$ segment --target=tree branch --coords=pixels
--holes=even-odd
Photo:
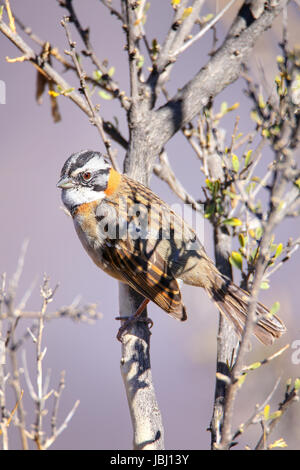
[[[108,85],[113,96],[118,98],[122,106],[125,110],[129,110],[129,104],[127,99],[124,93],[121,93],[118,84],[109,76],[107,67],[101,63],[97,56],[90,40],[90,33],[89,28],[84,29],[80,22],[73,5],[73,0],[58,0],[59,4],[64,8],[68,10],[70,16],[70,20],[75,26],[86,48],[83,55],[90,57],[93,64],[97,70],[101,71],[102,75],[105,76]]]
[[[61,93],[72,101],[91,119],[93,119],[93,115],[88,105],[81,95],[75,91],[73,87],[47,62],[42,61],[39,55],[35,53],[21,37],[21,36],[11,30],[1,18],[0,20],[0,31],[21,51],[24,56],[24,60],[30,61],[38,71],[46,76],[48,80],[53,82],[62,90]],[[125,148],[127,147],[127,143],[124,138],[112,123],[104,121],[103,124],[103,128],[108,135]]]
[[[269,1],[262,13],[258,18],[254,18],[250,8],[250,4],[244,3],[238,14],[233,26],[237,24],[239,19],[240,29],[238,35],[233,36],[230,30],[223,44],[217,51],[205,67],[200,70],[193,79],[188,82],[170,101],[156,111],[152,117],[151,122],[151,140],[155,149],[155,154],[158,154],[167,141],[182,127],[194,118],[209,101],[240,76],[242,65],[247,59],[259,37],[270,27],[275,19],[282,11],[288,0],[282,0],[274,2]],[[246,22],[247,15],[251,20]]]
[[[80,81],[82,91],[85,97],[91,113],[93,117],[93,124],[96,126],[104,144],[109,158],[111,162],[114,169],[118,170],[118,165],[115,156],[111,150],[111,145],[110,141],[106,137],[104,131],[102,118],[96,111],[91,100],[91,98],[85,82],[85,73],[82,68],[78,60],[75,49],[75,44],[72,40],[70,32],[67,23],[69,18],[64,18],[61,23],[65,30],[70,47],[70,52],[68,52],[70,55],[76,68],[77,73]]]
[[[176,50],[172,51],[171,55],[172,59],[175,59],[178,55],[182,53],[186,50],[197,41],[203,37],[222,17],[227,11],[236,1],[237,0],[230,0],[220,12],[209,22],[195,35]]]
[[[127,397],[133,428],[133,447],[140,450],[159,449],[164,449],[164,433],[161,414],[156,398],[152,377],[150,361],[150,334],[147,323],[147,310],[145,309],[141,316],[141,322],[136,322],[122,337],[122,348],[121,371]],[[130,0],[125,1],[127,23],[126,27],[131,89],[131,104],[128,116],[130,138],[128,150],[124,165],[125,172],[135,179],[147,185],[151,175],[151,169],[147,164],[147,160],[143,160],[139,150],[140,134],[140,121],[143,114],[148,107],[141,94],[136,62],[137,47],[134,29],[135,18],[134,11],[136,4]],[[129,286],[119,282],[119,296],[120,316],[133,315],[143,302],[144,298]]]

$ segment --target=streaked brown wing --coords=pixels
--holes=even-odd
[[[125,282],[142,295],[148,298],[176,319],[183,321],[187,319],[185,308],[182,303],[180,290],[177,282],[167,265],[157,251],[153,246],[149,249],[150,240],[146,240],[147,246],[147,251],[143,245],[134,251],[128,245],[125,240],[120,240],[117,245],[108,245],[104,251],[104,255],[115,269],[118,271]],[[143,244],[144,240],[140,240],[139,243]]]

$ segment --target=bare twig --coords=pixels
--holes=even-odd
[[[173,51],[181,48],[192,29],[199,16],[199,14],[204,2],[203,0],[194,0],[191,9],[190,13],[186,18],[184,14],[187,3],[187,1],[180,2],[180,4],[175,10],[173,21],[157,59],[153,65],[153,69],[148,79],[148,83],[151,87],[153,92],[153,102],[155,102],[159,92],[168,79],[169,77],[177,56]]]
[[[138,100],[139,80],[138,76],[137,59],[138,55],[137,42],[137,38],[135,32],[135,15],[134,11],[137,7],[136,3],[130,0],[125,1],[126,9],[126,20],[127,46],[129,62],[130,83],[131,111],[132,113],[136,113],[136,109]]]
[[[203,209],[202,205],[193,198],[186,190],[179,181],[172,169],[169,162],[166,152],[162,151],[159,156],[159,163],[155,165],[153,170],[155,175],[167,183],[172,191],[186,204],[190,204],[193,209],[203,214]]]
[[[112,5],[110,0],[100,0],[101,3],[109,10],[111,14],[116,16],[122,23],[123,24],[125,23],[125,19],[121,13],[115,8]]]
[[[66,429],[76,410],[79,405],[79,400],[76,401],[71,410],[61,425],[57,429],[57,417],[59,406],[60,401],[62,393],[65,387],[65,373],[66,372],[62,371],[58,388],[58,390],[54,392],[54,402],[51,419],[51,435],[46,439],[44,444],[44,448],[47,449],[51,446],[61,433]]]
[[[273,268],[269,268],[265,274],[264,278],[268,278],[272,275],[285,264],[285,262],[289,260],[294,253],[298,250],[300,243],[300,238],[299,238],[294,241],[290,241],[285,249],[283,258],[277,263],[275,264]]]
[[[91,58],[92,62],[97,70],[101,71],[102,74],[105,78],[106,84],[105,89],[111,93],[115,97],[119,99],[120,103],[125,110],[129,110],[129,103],[124,92],[121,92],[118,85],[109,75],[109,71],[105,65],[101,63],[97,56],[90,40],[90,35],[89,28],[85,29],[82,26],[74,8],[72,0],[58,0],[60,5],[68,10],[70,17],[70,19],[75,26],[86,48],[84,55]],[[77,70],[77,66],[75,65],[75,66]]]
[[[299,395],[298,390],[295,386],[291,387],[291,384],[288,382],[286,389],[284,400],[279,404],[277,412],[274,417],[269,423],[265,423],[264,429],[261,437],[256,445],[255,450],[260,450],[265,448],[267,439],[282,418],[282,417],[290,407],[293,402],[299,401]]]
[[[40,312],[24,312],[23,309],[29,296],[32,292],[33,286],[25,292],[20,303],[15,307],[15,300],[19,283],[25,260],[25,254],[28,242],[23,244],[16,271],[11,281],[7,282],[3,274],[0,290],[0,310],[1,314],[0,323],[0,336],[1,346],[5,346],[5,350],[0,349],[0,433],[3,449],[8,449],[8,427],[12,423],[19,429],[21,438],[22,446],[24,450],[29,448],[29,440],[33,440],[36,444],[38,449],[45,449],[51,446],[67,426],[78,406],[79,401],[76,402],[61,425],[57,427],[57,416],[60,398],[64,387],[64,372],[62,374],[58,390],[49,389],[50,379],[50,372],[43,374],[43,362],[46,352],[42,345],[42,337],[46,319],[69,317],[78,320],[82,319],[87,320],[99,317],[95,312],[95,305],[90,305],[82,309],[79,305],[79,297],[75,299],[69,307],[65,307],[52,314],[48,315],[46,311],[49,304],[53,299],[57,286],[53,289],[48,286],[49,279],[45,277],[41,288],[42,304]],[[24,346],[25,338],[31,338],[36,350],[36,368],[35,381],[31,379],[26,357],[25,347],[21,350],[22,369],[19,365],[17,353],[20,346]],[[28,430],[25,419],[26,415],[22,398],[24,392],[20,381],[23,375],[30,396],[35,406],[35,419],[32,432]],[[44,417],[47,411],[45,406],[47,401],[53,395],[55,396],[51,421],[51,435],[47,437],[43,428]],[[25,335],[16,338],[17,326],[23,318],[32,318],[36,319],[31,327],[27,329]],[[16,404],[11,412],[6,408],[6,393],[7,383],[11,386],[15,393]],[[8,330],[5,343],[2,338],[2,326],[7,323]],[[6,357],[8,353],[11,360],[11,372],[6,372]]]
[[[172,50],[171,54],[171,58],[174,59],[180,54],[184,52],[187,49],[193,44],[205,35],[224,15],[231,7],[236,1],[237,0],[230,0],[220,12],[210,21],[195,35],[189,40],[185,42],[182,46],[175,50]]]
[[[42,423],[46,398],[43,393],[43,370],[42,363],[46,352],[46,348],[42,349],[42,337],[44,326],[44,316],[48,305],[53,299],[56,289],[49,288],[49,279],[45,277],[41,289],[41,293],[43,301],[39,321],[37,334],[35,344],[36,342],[36,382],[37,386],[35,403],[36,407],[36,416],[34,438],[37,445],[38,449],[43,449],[43,430]]]
[[[77,400],[63,422],[53,435],[51,437],[47,438],[44,444],[44,448],[47,449],[50,447],[59,436],[67,427],[69,423],[73,417],[81,401]]]
[[[24,59],[30,61],[40,73],[45,74],[47,78],[58,86],[61,91],[60,93],[74,102],[88,117],[93,119],[93,115],[87,103],[61,75],[47,62],[41,62],[39,55],[34,52],[17,33],[13,33],[1,18],[0,20],[0,31],[23,53]],[[125,148],[127,147],[127,142],[113,124],[105,121],[103,124],[104,131],[113,138],[117,142]]]
[[[100,116],[96,111],[91,100],[87,87],[85,79],[86,75],[81,66],[78,60],[75,49],[75,44],[72,40],[70,32],[67,24],[69,20],[66,16],[61,22],[61,23],[65,30],[70,47],[70,52],[68,52],[71,57],[76,68],[79,79],[80,79],[81,89],[85,97],[92,115],[92,119],[94,124],[97,128],[104,144],[109,158],[114,168],[118,170],[117,160],[116,162],[115,156],[111,150],[111,142],[107,139],[104,131],[102,118]]]
[[[245,432],[247,428],[251,425],[256,424],[261,420],[260,415],[262,411],[263,411],[265,407],[271,400],[274,394],[278,387],[281,380],[280,376],[279,378],[277,378],[276,382],[273,388],[264,401],[261,405],[256,405],[255,410],[248,420],[240,425],[238,429],[234,434],[233,436],[233,440],[234,440],[239,436]]]

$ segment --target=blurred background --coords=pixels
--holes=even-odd
[[[58,386],[60,370],[66,370],[66,386],[61,401],[59,421],[63,420],[78,398],[80,404],[71,422],[54,444],[52,449],[130,449],[132,445],[132,430],[125,392],[119,368],[120,345],[115,338],[119,325],[114,318],[118,313],[118,283],[95,267],[82,248],[74,230],[72,222],[61,209],[60,193],[56,185],[62,165],[71,153],[84,149],[104,150],[100,137],[85,115],[68,99],[58,97],[62,121],[55,124],[51,116],[49,96],[45,93],[41,106],[35,102],[36,71],[30,63],[7,63],[6,58],[22,55],[4,36],[0,35],[0,79],[6,83],[6,104],[0,104],[1,136],[0,170],[1,174],[0,197],[1,221],[0,242],[0,273],[6,272],[9,278],[15,271],[23,240],[30,239],[17,298],[20,299],[33,280],[37,280],[37,285],[26,309],[38,311],[41,305],[39,290],[45,272],[53,285],[60,284],[49,312],[71,303],[80,294],[83,304],[94,302],[104,318],[91,325],[60,319],[46,324],[42,343],[47,346],[43,369],[51,369],[51,385]],[[148,314],[154,321],[151,342],[152,371],[158,400],[165,426],[166,449],[208,449],[210,444],[209,426],[214,396],[217,319],[216,309],[201,289],[183,287],[183,294],[189,320],[181,325],[151,303]],[[115,80],[128,92],[127,53],[124,49],[125,37],[118,21],[96,0],[73,1],[84,28],[90,26],[91,41],[99,58],[115,68]],[[277,300],[281,305],[280,314],[287,326],[289,332],[272,347],[263,347],[255,340],[247,358],[248,363],[263,359],[286,344],[300,339],[300,317],[298,305],[299,277],[299,255],[298,251],[271,279],[271,289],[261,292],[260,300],[270,306]],[[273,387],[278,376],[283,377],[272,401],[271,411],[283,398],[287,378],[299,376],[300,365],[292,362],[293,349],[289,350],[269,366],[256,371],[246,381],[237,401],[234,421],[237,426],[252,414],[256,403],[262,403]],[[61,53],[68,47],[60,19],[67,13],[55,1],[11,0],[12,11],[41,38],[58,47]],[[183,137],[177,133],[166,147],[171,164],[185,186],[196,199],[201,197],[202,176],[199,162]],[[271,88],[276,72],[276,57],[280,52],[278,45],[281,35],[281,21],[280,17],[272,29],[262,36],[249,63],[253,77],[259,80],[261,67]],[[171,96],[206,63],[212,43],[212,36],[210,31],[202,41],[198,42],[183,55],[174,68],[168,90]],[[222,121],[230,140],[236,116],[240,116],[240,132],[255,128],[248,115],[252,105],[243,93],[244,84],[241,78],[216,98],[214,106],[218,109],[223,100],[231,104],[239,101],[241,106]],[[150,40],[154,38],[161,44],[172,20],[171,0],[158,1],[152,0],[147,16],[146,31]],[[282,436],[292,449],[300,449],[299,405],[295,403],[272,436],[271,442]],[[127,137],[126,117],[118,102],[103,99],[95,94],[94,103],[100,103],[102,116],[109,120],[118,119],[121,132]],[[276,242],[285,242],[291,236],[299,236],[299,220],[287,220],[276,234]],[[289,39],[292,47],[299,38],[299,10],[292,4],[289,8]],[[165,184],[153,176],[151,188],[169,203],[179,202]],[[240,3],[238,1],[217,27],[218,39],[222,39]],[[260,427],[253,427],[240,441],[238,448],[255,444],[260,434]],[[213,257],[212,237],[209,223],[204,221],[204,242],[209,255]],[[28,424],[34,421],[34,409],[25,385],[24,400]],[[226,2],[204,2],[203,15],[220,10]],[[27,361],[34,377],[34,347],[29,337],[27,345]],[[11,429],[10,448],[20,448],[19,435]],[[71,85],[78,89],[79,82],[70,71],[64,75]],[[113,143],[118,150],[118,162],[122,165],[124,150]],[[39,48],[22,32],[24,39],[39,53]],[[73,29],[79,52],[84,47]],[[26,330],[27,325],[20,322],[18,329],[19,334]],[[51,402],[44,423],[50,422]],[[8,405],[14,406],[15,400],[12,394]],[[89,61],[84,58],[84,66],[89,71]],[[60,72],[63,66],[55,64]]]

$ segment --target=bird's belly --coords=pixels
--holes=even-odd
[[[80,226],[82,225],[75,220],[74,219],[74,223],[77,234],[85,250],[90,257],[96,265],[108,274],[116,279],[121,280],[121,279],[116,270],[112,268],[110,264],[103,258],[103,252],[104,240],[97,231],[97,227],[94,227],[94,229],[86,230],[86,226],[84,229]]]

